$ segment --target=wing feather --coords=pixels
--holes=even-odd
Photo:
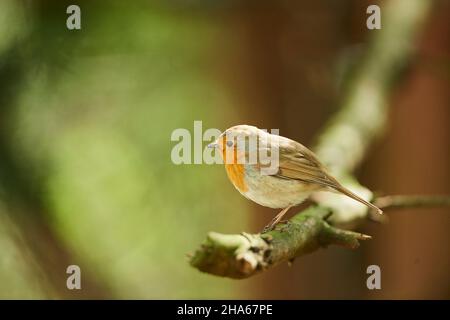
[[[335,178],[328,174],[326,169],[311,151],[299,143],[286,138],[279,146],[279,170],[275,176],[284,179],[291,179],[314,184],[334,189],[364,204],[369,207],[374,209],[380,214],[382,214],[382,210],[349,190],[340,184]]]
[[[337,186],[335,179],[329,176],[323,166],[312,152],[302,145],[292,140],[280,145],[279,155],[279,169],[276,175],[281,178],[297,180],[310,183],[314,183],[326,187],[336,188]]]

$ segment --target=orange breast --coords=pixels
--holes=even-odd
[[[244,179],[245,174],[244,173],[244,165],[239,163],[238,162],[238,152],[235,147],[232,153],[233,161],[227,161],[227,153],[225,148],[222,149],[224,162],[225,162],[225,168],[228,176],[230,180],[234,185],[240,192],[246,192],[248,189]],[[223,141],[222,145],[225,145],[225,141]]]
[[[238,189],[242,192],[246,192],[248,189],[244,179],[244,165],[242,164],[225,164],[225,168],[228,176],[231,181],[237,189]]]

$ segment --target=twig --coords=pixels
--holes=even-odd
[[[409,208],[418,208],[441,207],[450,206],[450,196],[440,195],[442,196],[436,195],[427,196],[421,195],[399,195],[395,196],[388,196],[380,197],[375,200],[375,204],[379,207],[384,210],[400,209]]]

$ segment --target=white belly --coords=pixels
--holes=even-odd
[[[317,190],[317,188],[308,186],[296,180],[290,180],[266,175],[262,175],[252,170],[246,170],[245,181],[247,188],[247,192],[241,192],[245,197],[263,206],[274,208],[284,208],[297,205],[301,203],[313,192]]]

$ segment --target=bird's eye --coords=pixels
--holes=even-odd
[[[228,147],[232,147],[233,145],[233,141],[227,141],[226,144]]]

